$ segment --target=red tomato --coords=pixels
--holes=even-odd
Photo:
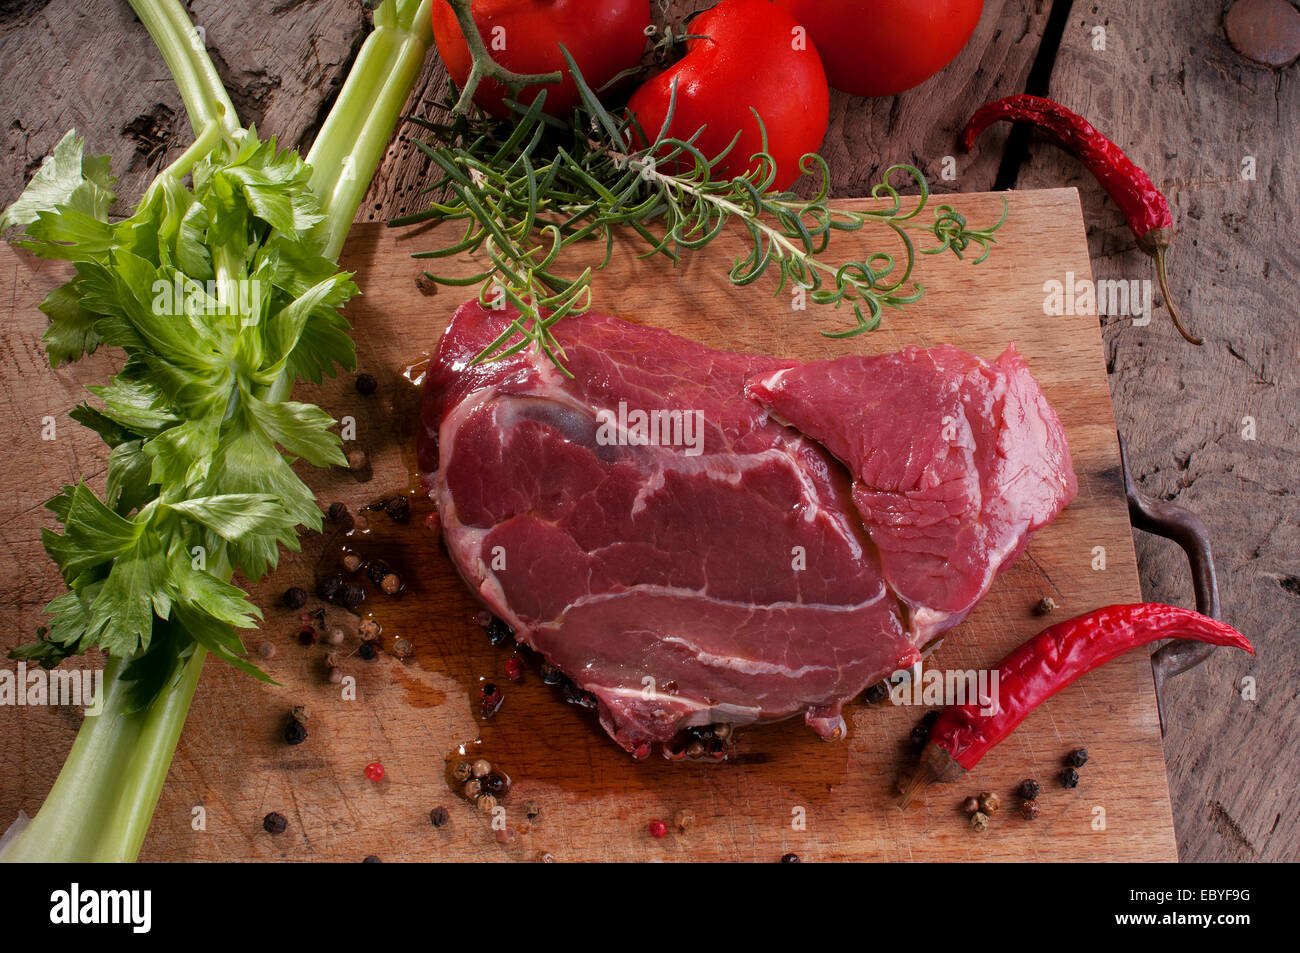
[[[650,24],[650,0],[474,0],[471,10],[486,47],[497,62],[516,73],[535,74],[564,70],[563,83],[526,87],[520,95],[521,103],[531,103],[541,88],[547,89],[545,112],[563,117],[581,101],[560,49],[561,43],[570,52],[588,85],[596,91],[620,72],[638,65],[646,45],[646,29]],[[462,88],[469,75],[472,61],[464,36],[447,0],[435,0],[432,10],[433,32],[438,51],[454,82]],[[473,101],[490,113],[502,118],[510,113],[504,103],[506,88],[495,80],[485,80],[478,85]]]
[[[674,79],[678,85],[670,136],[685,140],[704,127],[694,144],[710,159],[722,153],[739,130],[740,138],[713,174],[728,179],[752,169],[751,157],[762,149],[761,129],[750,108],[757,109],[768,134],[768,149],[776,164],[776,188],[786,188],[798,177],[800,157],[819,148],[828,126],[829,94],[825,74],[816,48],[790,14],[773,6],[770,0],[725,0],[689,23],[689,33],[705,37],[688,41],[686,55],[669,69],[645,82],[633,95],[628,105],[648,139],[656,138],[667,116]]]
[[[821,55],[831,87],[862,96],[892,95],[917,85],[947,66],[967,44],[981,15],[984,0],[776,0],[807,28]]]

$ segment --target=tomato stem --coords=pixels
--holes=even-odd
[[[472,0],[446,0],[457,20],[471,56],[472,62],[471,69],[453,111],[458,116],[468,112],[473,97],[481,81],[489,78],[498,80],[517,96],[524,86],[539,84],[556,84],[562,82],[564,74],[559,70],[543,74],[521,74],[508,69],[493,59],[473,18],[472,11]]]

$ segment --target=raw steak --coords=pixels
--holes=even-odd
[[[944,525],[958,533],[963,582],[946,590],[908,562],[906,533],[892,524],[883,545],[869,536],[890,520],[886,505],[862,497],[887,486],[861,477],[849,428],[814,427],[816,413],[814,372],[827,366],[713,350],[671,334],[596,314],[568,318],[555,326],[572,379],[532,352],[474,367],[471,359],[507,328],[513,314],[470,304],[459,308],[428,366],[422,414],[419,466],[438,504],[447,548],[467,584],[528,644],[597,698],[602,725],[622,747],[638,753],[692,725],[776,720],[800,713],[823,738],[842,735],[841,703],[884,676],[914,663],[924,642],[959,620],[1035,528],[1061,509],[1073,484],[1059,423],[1042,402],[1044,433],[1023,432],[1019,449],[1042,437],[1044,458],[1025,461],[1034,472],[1064,465],[1055,502],[976,506],[953,509]],[[1003,449],[983,444],[1007,428],[1007,387],[993,367],[949,348],[946,362],[936,362],[933,383],[976,395],[972,367],[987,374],[985,418],[973,403],[962,404],[966,429],[947,458],[938,453],[937,419],[914,400],[914,425],[882,433],[881,472],[930,456],[937,482],[1022,491],[1017,475],[982,477]],[[782,416],[809,418],[799,430],[773,419],[763,401],[784,405]],[[1016,536],[1008,524],[1022,509],[1033,513]],[[853,382],[843,373],[834,397],[846,400]],[[1015,391],[1041,396],[1026,373]],[[982,534],[969,524],[996,521],[1000,531]],[[966,598],[981,564],[985,587]],[[861,426],[880,425],[869,413]]]

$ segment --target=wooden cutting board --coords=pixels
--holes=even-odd
[[[428,504],[414,496],[409,525],[369,511],[366,531],[327,526],[256,590],[267,618],[248,646],[270,641],[278,652],[265,666],[281,687],[264,687],[210,660],[141,858],[145,859],[486,860],[776,860],[789,851],[806,860],[1173,860],[1177,858],[1150,668],[1145,652],[1134,652],[1083,679],[1041,708],[966,780],[934,789],[911,810],[899,811],[891,794],[900,768],[913,756],[908,736],[923,707],[852,705],[846,741],[823,743],[798,721],[740,731],[733,760],[722,764],[634,762],[604,737],[593,717],[541,683],[533,660],[517,685],[503,675],[510,650],[491,647],[474,618],[477,608],[424,524]],[[1061,606],[1053,619],[1140,596],[1101,340],[1095,315],[1045,316],[1044,281],[1091,278],[1077,193],[1070,189],[1007,194],[1009,213],[992,256],[977,267],[946,255],[917,257],[925,299],[885,318],[882,331],[839,342],[818,335],[848,317],[815,307],[797,312],[771,282],[736,290],[724,274],[737,245],[722,240],[675,271],[623,251],[595,283],[597,309],[666,328],[710,345],[810,359],[948,342],[991,359],[1014,340],[1065,423],[1079,480],[1079,494],[926,663],[942,669],[984,669],[1046,623],[1032,611],[1043,595]],[[467,292],[445,288],[427,295],[411,253],[446,243],[426,230],[358,226],[343,257],[365,294],[350,306],[361,370],[378,377],[378,393],[363,398],[346,377],[297,394],[355,422],[355,442],[371,456],[371,478],[303,470],[324,505],[339,499],[354,509],[414,489],[410,469],[418,394],[409,379]],[[15,415],[0,421],[5,455],[2,543],[23,565],[4,585],[5,643],[39,624],[39,605],[59,590],[56,573],[38,554],[39,503],[64,481],[103,472],[104,450],[65,418],[84,384],[103,379],[114,360],[102,355],[56,374],[41,366],[37,341],[44,322],[34,306],[63,271],[0,249],[5,319],[3,382]],[[383,624],[379,658],[358,657],[357,617],[331,606],[325,624],[346,629],[342,670],[355,680],[355,701],[327,680],[323,645],[298,645],[299,616],[276,603],[277,593],[338,569],[345,545],[391,564],[407,585],[397,599],[370,586],[361,613]],[[7,709],[0,712],[6,751],[0,782],[0,821],[40,805],[76,726],[76,713]],[[447,758],[463,745],[508,773],[513,783],[500,832],[447,784]],[[959,801],[984,789],[998,792],[1004,806],[984,835],[970,830]],[[997,220],[1002,195],[946,196],[975,226]],[[1043,781],[1042,814],[1033,824],[1018,817],[1014,789],[1026,775]],[[1092,753],[1078,789],[1065,790],[1056,779],[1064,753],[1078,745]],[[282,742],[285,717],[295,703],[310,707],[309,739],[295,748]],[[494,720],[478,720],[478,689],[484,679],[501,686],[506,700]],[[836,238],[844,258],[887,236],[859,233]],[[66,438],[42,443],[38,418],[53,414]],[[273,838],[260,824],[270,810],[286,815],[288,831]],[[437,262],[445,275],[477,271],[472,260]],[[651,819],[668,821],[670,834],[658,841],[646,833]],[[428,811],[447,806],[452,821],[434,830]],[[387,769],[379,784],[362,774],[372,760]]]

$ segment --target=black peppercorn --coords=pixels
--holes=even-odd
[[[430,810],[430,821],[433,827],[438,828],[444,827],[450,820],[450,815],[448,810],[445,806],[440,806]]]
[[[1087,749],[1083,748],[1078,748],[1073,750],[1067,755],[1066,760],[1067,764],[1076,768],[1082,768],[1087,762],[1089,757]]]
[[[284,735],[285,742],[291,745],[297,745],[306,740],[308,734],[305,725],[291,716],[285,726]]]
[[[506,780],[499,774],[493,772],[484,776],[481,780],[483,790],[487,793],[500,796],[506,789]]]
[[[286,589],[282,596],[282,602],[285,607],[291,610],[297,610],[305,606],[307,599],[307,593],[300,587],[294,586]]]
[[[281,814],[277,812],[271,812],[266,814],[263,820],[263,828],[267,833],[275,835],[283,833],[287,828],[287,819]]]
[[[363,660],[368,661],[373,660],[378,654],[374,644],[367,642],[363,642],[358,649],[358,654]]]
[[[1066,767],[1061,771],[1060,778],[1061,784],[1066,788],[1076,788],[1079,782],[1079,773],[1074,767]]]
[[[373,560],[365,565],[366,574],[370,581],[376,585],[380,585],[384,577],[393,571],[387,564],[381,560]]]
[[[347,608],[354,609],[362,603],[366,597],[365,589],[361,585],[353,583],[347,583],[340,588],[336,595],[338,601]]]
[[[382,863],[381,859],[375,855],[368,855],[363,859],[362,863]]]
[[[1025,778],[1019,783],[1018,792],[1021,797],[1027,800],[1033,800],[1038,798],[1041,791],[1041,787],[1038,781],[1033,778]]]
[[[339,591],[343,585],[343,578],[338,574],[330,574],[321,578],[318,583],[317,592],[320,598],[327,600],[332,600],[338,595]]]
[[[327,517],[330,522],[340,522],[347,514],[347,506],[343,503],[339,501],[335,501],[328,506]]]
[[[1041,812],[1040,805],[1036,799],[1025,799],[1020,806],[1020,812],[1022,817],[1026,820],[1032,821],[1038,818]]]
[[[885,680],[874,684],[867,689],[864,695],[865,701],[872,704],[877,704],[884,701],[889,695],[889,689]]]
[[[801,863],[800,859],[798,855],[794,853],[787,853],[782,856],[780,860],[781,863]]]
[[[924,747],[929,738],[932,727],[939,716],[938,711],[931,711],[926,713],[914,728],[911,734],[911,743],[918,749]]]
[[[500,646],[505,644],[513,637],[513,631],[504,621],[494,616],[489,623],[486,629],[489,641],[494,646]]]
[[[368,396],[373,394],[377,389],[377,379],[372,375],[367,373],[357,374],[354,384],[356,389],[360,394]]]
[[[556,667],[548,663],[543,662],[540,669],[540,675],[543,683],[549,686],[558,685],[563,681],[564,677],[561,671]]]
[[[388,499],[384,504],[384,512],[397,523],[408,523],[410,516],[410,501],[408,496],[400,495]]]

